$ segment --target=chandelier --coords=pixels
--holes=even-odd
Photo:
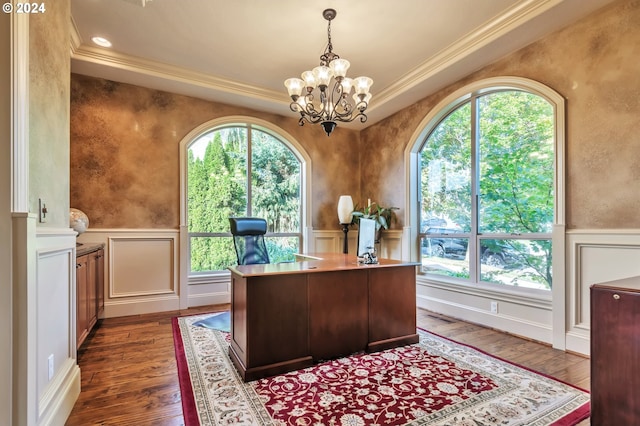
[[[300,113],[299,125],[303,126],[307,122],[314,124],[320,123],[328,137],[336,126],[336,122],[350,122],[359,117],[362,123],[366,122],[367,118],[365,111],[372,96],[369,90],[374,81],[370,78],[363,76],[352,79],[345,76],[350,65],[349,61],[341,58],[334,52],[331,40],[331,22],[335,17],[337,13],[334,9],[325,9],[322,16],[328,21],[327,33],[328,43],[324,52],[320,57],[320,65],[311,71],[306,71],[301,74],[302,79],[296,78],[289,78],[284,83],[292,100],[290,107],[292,111]],[[354,89],[352,100],[348,97]]]

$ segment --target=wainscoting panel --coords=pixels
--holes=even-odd
[[[590,354],[590,287],[595,284],[640,275],[640,230],[628,230],[571,231],[567,233],[567,300],[569,301],[567,314],[568,320],[567,336],[566,341],[568,350],[585,354]]]
[[[105,301],[104,318],[115,317],[180,309],[180,297],[186,298],[188,294],[181,294],[178,276],[179,264],[179,230],[163,229],[90,229],[78,237],[78,242],[105,243]]]
[[[110,299],[129,297],[155,295],[176,294],[175,257],[175,238],[151,237],[111,237],[109,241],[109,250],[112,261],[110,265],[111,277],[108,295]]]
[[[453,284],[431,282],[423,275],[419,275],[417,279],[417,306],[435,312],[485,326],[509,332],[513,334],[530,338],[542,342],[550,343],[552,338],[552,317],[551,300],[536,300],[514,294],[497,293],[489,289],[475,288]],[[491,302],[497,302],[499,310],[495,313],[491,312]]]
[[[340,230],[314,230],[312,233],[312,240],[309,246],[309,253],[338,253],[343,251],[344,233]],[[403,232],[400,230],[385,230],[382,235],[381,242],[378,248],[379,251],[378,256],[391,259],[402,259],[403,237]],[[356,256],[357,249],[358,233],[357,229],[351,229],[348,233],[348,250],[350,255]]]
[[[400,260],[404,260],[403,253],[403,232],[399,230],[385,230],[382,234],[379,250],[378,256],[383,258]]]
[[[309,253],[339,253],[343,251],[344,237],[344,233],[340,230],[312,230],[312,240],[309,245]],[[357,245],[357,230],[351,228],[348,234],[348,248],[349,254],[356,255]]]
[[[53,355],[54,369],[56,361],[61,362],[69,358],[75,358],[75,351],[70,351],[70,344],[75,334],[73,334],[75,314],[75,295],[71,292],[76,289],[73,280],[73,269],[75,265],[72,247],[53,250],[39,250],[37,258],[37,332],[38,348],[36,357],[38,366],[37,379],[38,394],[41,399],[50,381],[48,377],[48,357]],[[52,330],[62,331],[63,333],[51,333]]]
[[[76,296],[75,273],[75,232],[66,228],[36,228],[35,287],[34,292],[27,292],[29,310],[33,309],[35,316],[28,316],[36,321],[28,326],[35,345],[28,356],[33,358],[33,371],[22,376],[32,378],[35,382],[35,400],[37,403],[36,424],[54,424],[67,416],[80,391],[80,371],[77,365],[76,354]]]
[[[188,307],[211,305],[224,304],[230,303],[230,275],[227,271],[219,274],[203,276],[193,276],[188,279],[189,283],[188,288]]]

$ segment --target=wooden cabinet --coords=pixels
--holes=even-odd
[[[79,252],[76,261],[76,287],[77,303],[76,330],[77,348],[79,348],[93,328],[102,312],[104,307],[103,282],[104,284],[104,250],[101,245],[94,250],[90,251],[84,250]]]
[[[87,286],[88,274],[88,255],[78,256],[76,262],[76,290],[77,298],[76,331],[77,347],[78,349],[88,334],[88,311],[87,307],[88,303],[88,290]]]
[[[635,277],[591,286],[591,424],[603,426],[612,425],[640,425],[640,405],[637,398],[637,392],[640,387],[640,277]]]

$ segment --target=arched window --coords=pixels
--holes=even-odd
[[[558,136],[563,126],[558,124],[558,103],[524,79],[514,79],[508,83],[495,78],[462,93],[458,92],[430,115],[414,146],[415,216],[419,225],[417,233],[418,256],[422,265],[422,273],[431,280],[463,284],[477,284],[536,292],[550,292],[553,286],[552,247],[554,225],[563,220],[557,203],[558,175]]]
[[[251,123],[225,122],[192,132],[193,136],[186,143],[186,179],[183,190],[186,194],[186,204],[183,209],[189,248],[189,275],[225,270],[228,266],[237,264],[229,227],[229,216],[253,216],[267,219],[268,231],[265,237],[272,262],[292,260],[294,254],[302,251],[302,236],[304,204],[304,159],[291,143],[274,131],[264,126]]]

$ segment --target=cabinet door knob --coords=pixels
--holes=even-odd
[[[83,264],[77,263],[76,266],[76,268],[80,268],[82,265]]]
[[[618,294],[614,294],[613,297],[615,300],[619,300],[620,299],[620,295]]]

